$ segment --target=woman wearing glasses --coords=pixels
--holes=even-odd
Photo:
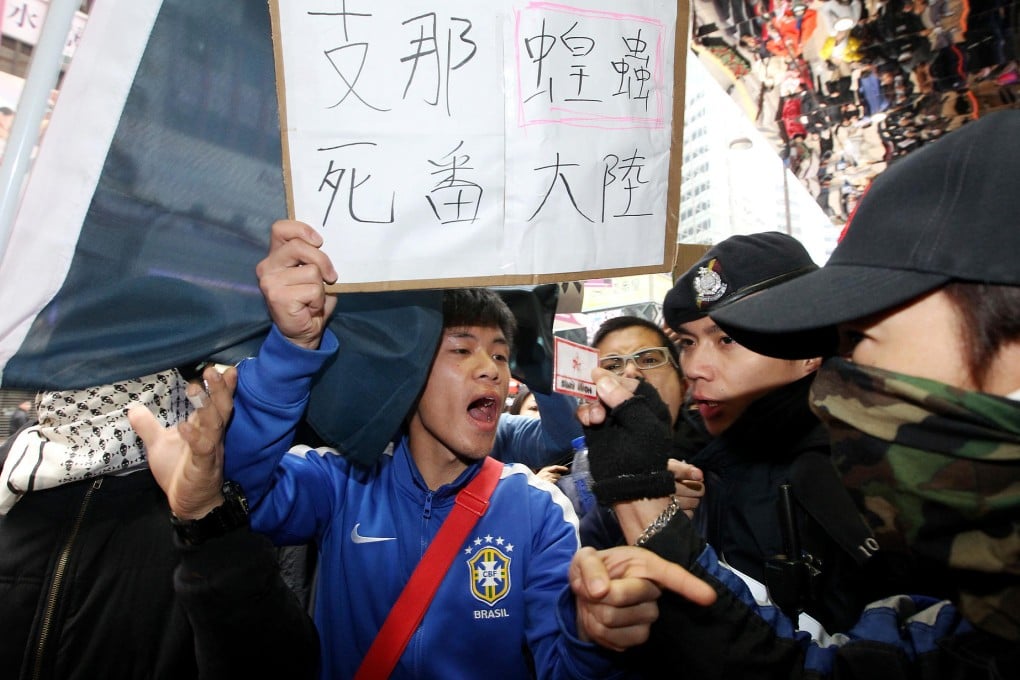
[[[668,468],[674,473],[679,508],[702,529],[706,528],[711,511],[705,500],[705,479],[702,471],[687,461],[708,442],[709,436],[701,424],[697,413],[685,407],[686,382],[681,371],[676,347],[659,325],[640,317],[622,316],[606,320],[595,333],[592,346],[599,351],[600,367],[626,377],[641,380],[654,387],[667,406],[674,429],[673,449]],[[601,506],[581,517],[580,534],[582,544],[602,549],[625,543],[622,532],[608,507]]]
[[[595,333],[592,346],[600,352],[599,366],[622,376],[643,380],[656,389],[668,408],[675,431],[673,458],[681,460],[688,459],[708,442],[709,436],[696,412],[690,410],[685,398],[688,384],[681,369],[677,347],[667,336],[663,329],[652,322],[639,317],[622,316],[606,320]]]

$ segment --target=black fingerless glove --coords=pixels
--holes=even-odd
[[[641,381],[635,391],[635,395],[610,411],[605,422],[598,426],[584,428],[593,483],[592,490],[599,502],[604,505],[635,499],[665,497],[675,492],[674,476],[666,467],[672,449],[673,439],[669,411],[653,386]]]

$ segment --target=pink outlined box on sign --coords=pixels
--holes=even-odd
[[[514,34],[514,52],[516,63],[518,123],[521,127],[550,124],[611,129],[661,128],[665,126],[665,76],[665,61],[666,26],[653,17],[580,8],[548,2],[533,2],[515,13]]]

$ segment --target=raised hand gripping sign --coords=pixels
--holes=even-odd
[[[669,270],[675,253],[687,7],[672,0],[582,0],[572,3],[443,0],[384,3],[361,0],[274,0],[272,4],[287,193],[291,216],[318,228],[341,277],[340,289],[360,290],[538,283]]]

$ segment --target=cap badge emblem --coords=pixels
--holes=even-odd
[[[727,285],[715,269],[719,262],[714,258],[704,267],[700,267],[693,281],[693,286],[696,296],[697,307],[701,309],[707,304],[718,300],[724,295],[727,289]]]

